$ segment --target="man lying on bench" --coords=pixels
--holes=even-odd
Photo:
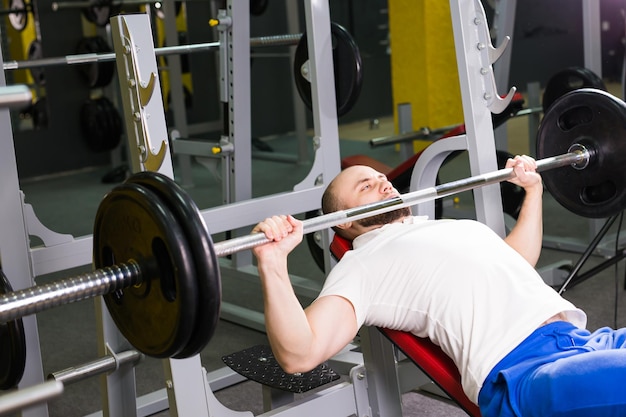
[[[533,158],[518,155],[506,163],[513,168],[517,177],[511,181],[524,188],[526,195],[517,223],[506,238],[502,239],[487,226],[473,220],[432,220],[411,216],[410,210],[403,209],[340,225],[335,228],[336,233],[353,242],[353,247],[331,271],[318,298],[307,309],[302,308],[291,286],[287,268],[287,256],[302,240],[302,223],[290,216],[274,216],[258,224],[253,231],[265,233],[274,242],[254,248],[264,295],[266,328],[274,355],[287,373],[305,372],[330,358],[352,341],[362,324],[405,331],[432,340],[451,358],[459,370],[465,394],[479,406],[483,416],[602,416],[626,415],[626,397],[623,386],[626,374],[626,329],[614,330],[604,328],[592,333],[586,330],[586,315],[545,283],[534,268],[540,253],[542,241],[542,183]],[[342,171],[329,185],[323,197],[322,208],[325,213],[355,207],[399,195],[383,174],[364,166],[355,166]]]

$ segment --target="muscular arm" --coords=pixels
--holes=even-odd
[[[319,299],[305,310],[297,298],[290,281],[287,265],[288,254],[302,241],[302,223],[290,216],[275,216],[260,223],[254,228],[253,232],[262,232],[274,242],[254,248],[254,253],[257,258],[263,294],[266,330],[274,355],[285,371],[289,373],[304,372],[310,370],[343,349],[354,337],[357,331],[355,314],[350,302],[340,297],[330,296]]]
[[[526,193],[516,224],[505,239],[507,243],[524,257],[531,265],[535,266],[539,258],[542,246],[543,232],[542,200],[543,192],[543,187],[540,175],[535,172],[536,164],[532,158],[524,156],[519,156],[507,162],[507,167],[513,167],[516,174],[516,178],[510,181],[523,187]]]

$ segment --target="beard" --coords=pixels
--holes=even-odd
[[[357,221],[359,225],[363,227],[380,226],[391,223],[395,221],[412,215],[411,210],[408,206],[403,208],[362,219]]]

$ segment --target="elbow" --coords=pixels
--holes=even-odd
[[[305,373],[310,371],[315,368],[318,364],[311,361],[305,358],[287,357],[282,357],[276,356],[276,360],[285,373],[292,374]]]
[[[306,367],[301,366],[301,364],[284,364],[286,365],[281,365],[282,370],[283,369],[285,373],[292,375],[305,373],[313,369],[313,368],[309,369]]]

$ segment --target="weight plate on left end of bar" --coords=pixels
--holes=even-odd
[[[24,329],[22,320],[21,318],[4,323],[0,323],[0,390],[7,390],[16,387],[22,379],[25,367],[26,357],[26,346]],[[0,294],[6,294],[13,291],[11,286],[7,278],[0,268]]]
[[[187,345],[196,326],[198,301],[195,269],[189,245],[182,229],[168,207],[152,191],[138,184],[125,183],[116,187],[105,196],[97,211],[93,235],[94,249],[94,265],[97,269],[134,260],[140,265],[142,283],[104,296],[109,312],[121,332],[137,350],[151,357],[166,358],[177,356]]]
[[[196,327],[187,346],[175,358],[186,358],[199,353],[208,344],[214,333],[219,320],[221,304],[221,279],[218,259],[215,253],[211,236],[198,208],[191,196],[180,187],[175,181],[164,175],[156,172],[144,171],[132,175],[127,181],[139,184],[149,189],[159,196],[175,216],[183,230],[190,247],[197,275],[196,276],[199,300]]]

